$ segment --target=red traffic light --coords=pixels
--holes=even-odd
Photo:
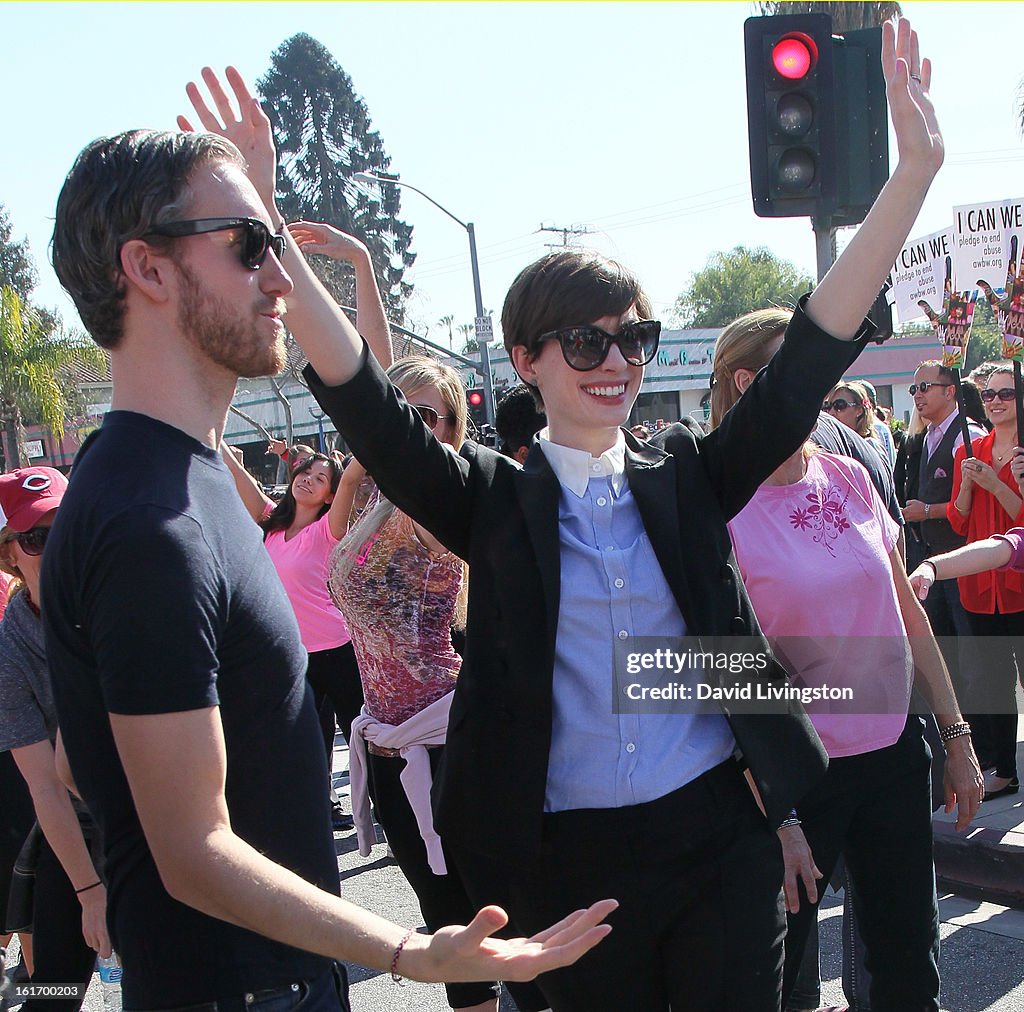
[[[473,390],[468,393],[467,399],[470,406],[475,407],[480,406],[484,403],[483,393],[478,390]]]
[[[799,80],[806,76],[816,65],[818,56],[817,46],[810,36],[802,32],[793,32],[782,37],[772,48],[772,63],[777,73],[784,78],[791,80]]]

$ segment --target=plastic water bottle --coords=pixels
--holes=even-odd
[[[121,1012],[122,1006],[121,980],[122,976],[122,968],[117,953],[112,951],[109,957],[97,957],[97,968],[100,978],[103,998],[104,1012]]]

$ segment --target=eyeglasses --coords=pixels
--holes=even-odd
[[[432,430],[435,430],[441,420],[452,421],[456,421],[456,416],[453,414],[440,415],[432,406],[421,404],[413,404],[412,406],[419,414],[424,423]]]
[[[984,403],[990,403],[998,397],[999,400],[1008,402],[1014,400],[1015,396],[1015,390],[1012,386],[999,389],[987,388],[981,391],[981,397]]]
[[[273,250],[278,259],[282,259],[287,243],[284,233],[273,234],[265,223],[256,218],[209,218],[169,222],[152,228],[148,234],[176,238],[235,229],[242,229],[242,241],[238,250],[241,262],[248,270],[258,270],[263,263],[269,250]]]
[[[593,325],[579,326],[564,328],[541,335],[540,342],[555,338],[559,341],[565,363],[576,371],[589,371],[598,367],[604,362],[613,343],[617,345],[625,361],[630,365],[641,366],[648,364],[657,352],[660,340],[661,322],[652,320],[626,322],[615,336]]]
[[[835,411],[843,411],[851,407],[860,406],[859,402],[850,401],[842,397],[829,401],[825,401],[822,406],[822,410],[826,412]]]
[[[36,557],[42,555],[51,527],[37,527],[21,533],[13,534],[9,540],[17,541],[26,555]]]
[[[923,381],[919,383],[911,384],[908,389],[911,396],[913,396],[918,392],[925,394],[930,389],[934,387],[944,388],[956,385],[952,383],[941,383],[937,381]]]

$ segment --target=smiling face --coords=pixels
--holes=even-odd
[[[627,364],[617,344],[612,343],[605,360],[595,369],[583,372],[574,369],[566,363],[558,340],[551,339],[543,342],[536,357],[531,358],[524,345],[512,347],[513,364],[524,381],[538,387],[543,398],[551,439],[559,444],[587,451],[597,457],[616,443],[619,428],[628,418],[643,381],[644,368]],[[581,322],[589,323],[613,335],[618,333],[624,323],[639,319],[634,305],[624,313]]]
[[[1016,425],[1016,406],[1013,398],[1003,400],[998,396],[994,399],[984,402],[986,414],[995,427],[999,428]],[[1006,390],[1013,391],[1014,387],[1014,379],[1011,372],[992,372],[989,377],[985,389],[996,391]]]
[[[828,400],[833,403],[837,399],[841,399],[847,402],[847,407],[841,410],[830,408],[830,414],[839,421],[854,431],[858,431],[862,419],[866,410],[865,406],[855,392],[844,386],[837,386],[829,396]]]
[[[310,466],[298,472],[293,479],[291,489],[297,505],[320,508],[331,503],[335,494],[332,488],[332,470],[329,464],[320,460],[314,460]]]

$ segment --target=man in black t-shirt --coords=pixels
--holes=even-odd
[[[599,922],[615,905],[606,901],[539,941],[489,939],[506,922],[502,912],[488,907],[469,926],[426,936],[407,931],[339,899],[335,850],[324,792],[325,761],[296,620],[259,536],[217,451],[237,378],[276,373],[284,362],[282,314],[293,285],[280,259],[305,270],[273,205],[274,160],[269,122],[238,77],[232,81],[242,112],[230,131],[263,170],[258,193],[238,148],[218,135],[136,131],[96,141],[81,152],[59,196],[53,244],[54,267],[96,342],[110,351],[114,384],[111,412],[83,448],[47,546],[42,577],[45,633],[59,718],[72,774],[104,837],[111,934],[124,959],[123,1005],[132,1010],[203,1005],[238,1011],[271,1000],[279,1011],[301,1004],[304,1012],[348,1007],[341,973],[333,960],[344,958],[426,980],[524,979],[573,961],[608,932]],[[341,312],[319,288],[304,309],[330,318]],[[323,349],[313,345],[306,354],[323,366]],[[229,104],[216,85],[217,108]]]

